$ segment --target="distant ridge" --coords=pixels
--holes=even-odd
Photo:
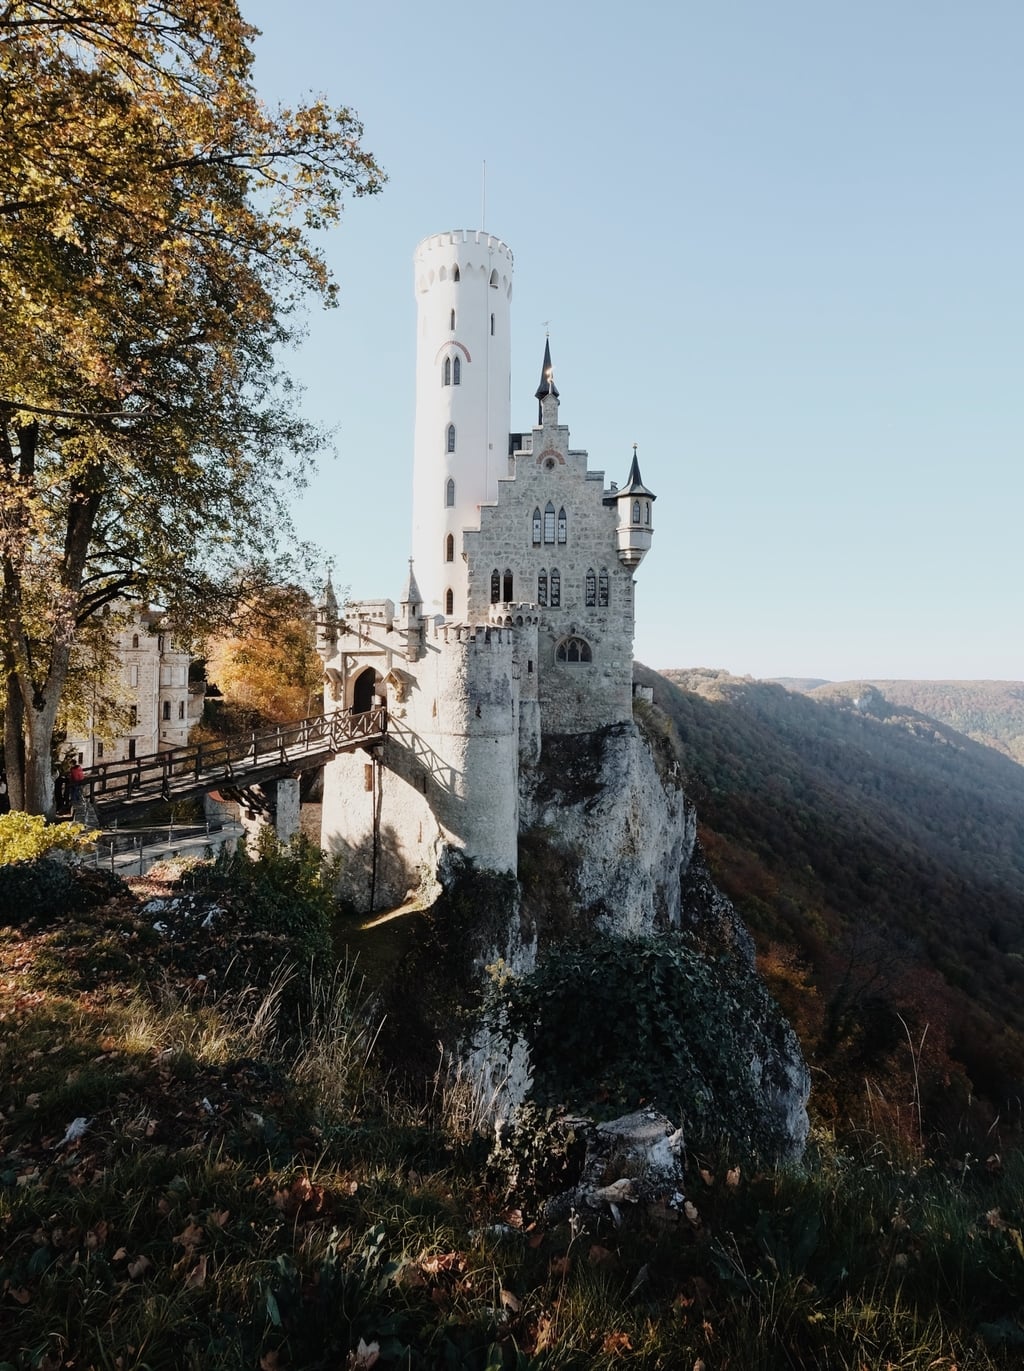
[[[894,680],[868,679],[840,682],[817,681],[812,678],[776,678],[777,683],[795,691],[838,700],[851,698],[864,686],[874,687],[893,705],[905,706],[948,725],[975,741],[985,744],[1024,764],[1024,682],[1009,680]]]

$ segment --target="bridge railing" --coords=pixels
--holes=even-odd
[[[340,711],[252,731],[223,740],[207,741],[121,761],[100,764],[87,771],[83,785],[92,803],[98,806],[144,797],[171,799],[175,792],[211,787],[219,781],[242,783],[247,776],[276,763],[286,764],[308,754],[340,751],[364,739],[381,735],[386,731],[387,711],[383,705],[364,712]]]

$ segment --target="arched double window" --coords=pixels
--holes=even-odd
[[[461,384],[461,360],[457,355],[453,362],[453,383],[456,387]]]
[[[451,384],[451,357],[445,357],[442,367],[442,386],[448,386]]]
[[[499,603],[501,596],[501,577],[499,569],[495,568],[491,573],[490,586],[490,603]]]
[[[599,575],[598,582],[598,603],[599,607],[607,607],[609,604],[609,575],[606,568],[602,568]]]
[[[448,534],[445,540],[445,560],[448,564],[454,562],[454,538],[452,534]]]
[[[557,568],[552,568],[550,575],[550,603],[552,607],[560,607],[560,574]]]
[[[451,616],[454,611],[454,594],[452,588],[447,588],[445,595],[445,611],[446,615]]]
[[[455,506],[455,483],[453,478],[449,478],[446,483],[445,488],[445,506],[451,508]]]
[[[456,432],[454,424],[448,424],[446,432],[446,449],[449,454],[454,453],[456,449]]]
[[[591,567],[586,573],[585,582],[585,607],[596,607],[597,599],[597,585],[596,576],[594,571]]]
[[[545,509],[544,516],[544,542],[552,545],[555,541],[555,510],[552,503],[548,502]]]
[[[540,545],[542,540],[542,517],[538,506],[533,512],[532,525],[532,543],[535,545]]]
[[[555,656],[556,662],[567,664],[580,664],[592,662],[592,652],[589,643],[582,638],[574,635],[563,639],[556,645]]]
[[[566,512],[563,506],[559,511],[557,521],[557,542],[564,545],[567,541],[567,521]]]
[[[538,576],[538,581],[537,602],[539,606],[546,607],[548,603],[548,577],[546,569],[542,569]]]
[[[506,568],[503,575],[503,600],[507,603],[513,601],[513,575],[510,569]]]

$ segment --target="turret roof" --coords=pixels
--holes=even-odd
[[[422,595],[416,581],[413,569],[413,558],[409,557],[409,569],[407,581],[401,597],[401,604],[422,604]]]
[[[643,496],[653,500],[657,498],[643,483],[640,472],[637,455],[637,445],[634,443],[632,461],[626,485],[619,489],[616,493],[616,498],[638,496]]]

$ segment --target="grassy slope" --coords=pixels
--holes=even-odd
[[[701,819],[713,872],[741,909],[778,974],[789,970],[789,1007],[823,1075],[848,1074],[843,1097],[860,1073],[883,1078],[897,1071],[905,1029],[894,1014],[901,1011],[915,1042],[927,1024],[937,1113],[948,1128],[959,1106],[948,1090],[943,1115],[940,1078],[963,1064],[973,1084],[1004,1110],[1024,1079],[1024,854],[1020,817],[1024,809],[1024,768],[946,726],[862,690],[856,709],[847,695],[822,699],[715,672],[646,672],[638,671],[676,727],[685,772]],[[776,988],[788,999],[784,975]]]
[[[97,912],[10,927],[0,933],[0,1365],[23,1371],[167,1368],[337,1371],[371,1365],[428,1368],[680,1367],[849,1369],[883,1365],[934,1370],[1017,1367],[1024,1333],[1015,1315],[1024,1300],[1024,1170],[1016,1159],[942,1169],[873,1141],[860,1153],[820,1140],[821,1154],[803,1173],[750,1176],[727,1171],[728,1157],[688,1158],[687,1213],[658,1206],[587,1233],[545,1223],[530,1185],[510,1194],[502,1174],[487,1170],[463,1089],[446,1087],[420,1108],[392,1097],[369,1052],[373,1020],[364,1020],[351,978],[287,982],[275,971],[288,938],[262,932],[242,912],[207,923],[208,906],[160,887],[154,877]],[[66,1137],[74,1119],[88,1121],[79,1137]],[[156,911],[140,902],[155,895],[169,901]]]

